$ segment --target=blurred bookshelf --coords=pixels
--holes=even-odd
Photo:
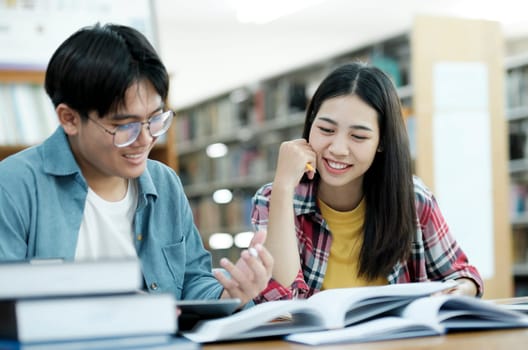
[[[506,77],[506,117],[508,122],[509,136],[509,162],[510,184],[510,207],[513,243],[513,273],[515,284],[515,295],[521,296],[528,295],[528,144],[527,140],[528,134],[528,38],[520,38],[507,43],[507,57],[505,61]]]
[[[387,72],[397,87],[402,103],[403,112],[410,130],[415,129],[412,105],[412,89],[410,75],[410,47],[409,36],[405,33],[315,63],[232,90],[177,111],[176,126],[176,135],[179,164],[178,170],[195,216],[195,220],[207,248],[212,251],[214,264],[220,258],[227,255],[235,259],[243,246],[233,245],[229,248],[214,249],[209,243],[212,234],[218,233],[230,235],[230,240],[235,243],[237,235],[252,230],[250,219],[251,199],[259,187],[273,180],[279,146],[283,141],[301,137],[308,100],[324,77],[334,68],[342,63],[361,60],[372,64]],[[230,191],[232,198],[228,203],[216,203],[213,196],[219,190]],[[220,143],[226,154],[208,156],[208,149]],[[411,135],[411,152],[416,156],[416,148],[412,130]]]
[[[0,69],[0,160],[29,146],[36,144],[52,133],[58,124],[53,107],[43,88],[44,71],[32,70]]]
[[[326,74],[341,63],[359,60],[367,62],[385,71],[392,79],[398,90],[409,135],[414,171],[434,189],[434,153],[431,139],[434,131],[433,116],[434,96],[433,91],[432,67],[443,60],[456,63],[474,60],[484,63],[492,81],[502,82],[504,71],[500,50],[489,50],[489,45],[502,46],[502,37],[496,24],[490,22],[420,16],[408,31],[350,50],[339,55],[239,87],[178,110],[176,121],[176,135],[179,164],[178,170],[206,247],[212,251],[214,265],[223,255],[236,259],[242,246],[234,244],[238,233],[252,230],[250,221],[251,199],[258,187],[273,180],[279,146],[282,141],[301,137],[304,120],[304,112],[310,97]],[[498,203],[507,202],[507,146],[500,143],[506,139],[497,131],[505,128],[503,98],[494,90],[502,84],[488,84],[490,93],[490,121],[492,132],[488,137],[494,151],[492,170],[493,186],[497,188],[490,199],[493,212],[492,242],[493,246],[493,274],[486,279],[488,297],[509,297],[512,293],[512,275],[516,273],[510,264],[511,248],[511,227],[506,208]],[[230,237],[231,242],[217,249],[208,243],[215,232]],[[214,201],[214,195],[219,190],[230,193],[231,200]],[[208,149],[220,143],[223,148],[221,155],[207,156]],[[450,143],[450,139],[442,139],[441,143]]]

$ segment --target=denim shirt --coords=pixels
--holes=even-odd
[[[59,126],[55,132],[40,145],[25,150],[0,161],[0,261],[21,260],[36,258],[60,258],[73,261],[87,195],[88,185],[76,162],[63,129]],[[179,178],[173,170],[159,162],[148,159],[147,168],[138,180],[138,205],[135,212],[133,227],[135,247],[141,263],[145,285],[150,292],[170,292],[178,299],[215,299],[220,297],[223,288],[211,273],[212,266],[209,252],[205,249],[193,220],[193,216]]]

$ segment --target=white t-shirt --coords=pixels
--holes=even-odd
[[[126,195],[122,200],[115,202],[110,202],[103,199],[89,188],[86,201],[83,218],[80,228],[75,256],[75,260],[90,260],[110,258],[120,258],[137,257],[137,253],[134,246],[133,233],[133,220],[138,198],[136,181],[129,181]]]

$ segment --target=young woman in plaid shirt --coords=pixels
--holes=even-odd
[[[265,290],[257,297],[256,302],[271,300],[308,297],[323,289],[384,284],[456,279],[459,284],[449,293],[482,296],[483,282],[476,268],[469,264],[466,256],[451,233],[434,197],[420,179],[413,176],[408,138],[397,91],[389,78],[379,69],[359,63],[342,65],[329,74],[318,88],[308,106],[302,139],[283,142],[280,148],[274,182],[259,189],[253,199],[252,221],[257,231],[267,231],[266,246],[274,257],[273,277]]]

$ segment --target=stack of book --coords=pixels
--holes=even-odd
[[[82,262],[67,262],[55,260],[44,260],[28,262],[14,262],[0,263],[0,349],[55,349],[150,348],[174,343],[177,324],[175,301],[171,294],[150,294],[141,292],[142,282],[140,263],[137,259]]]

